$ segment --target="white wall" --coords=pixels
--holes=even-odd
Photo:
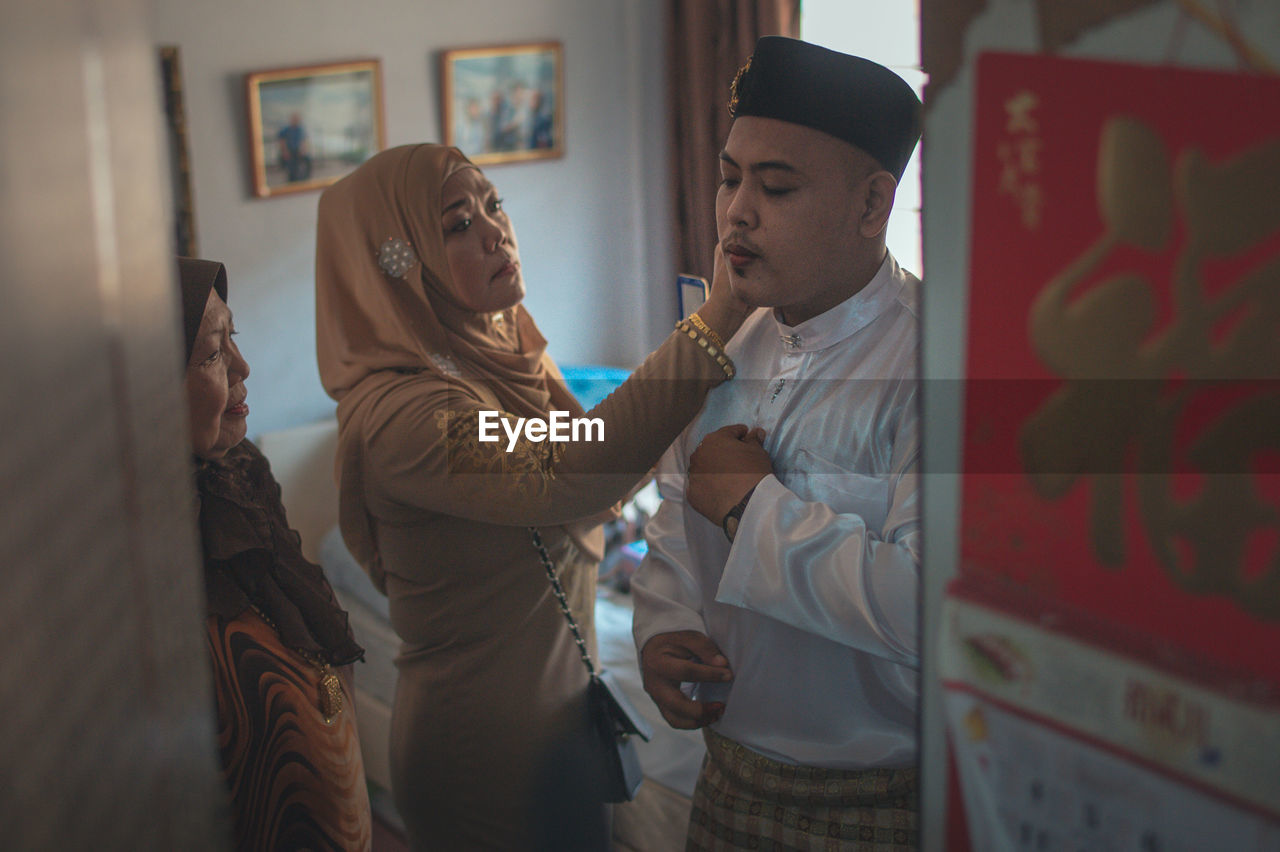
[[[239,340],[252,369],[249,390],[251,435],[311,421],[328,415],[334,407],[321,388],[314,361],[314,232],[318,191],[258,200],[251,195],[242,80],[247,71],[369,57],[383,60],[387,145],[440,140],[437,51],[450,47],[549,40],[562,41],[565,55],[566,155],[560,159],[489,167],[486,172],[496,184],[516,225],[528,291],[527,303],[560,362],[633,366],[656,344],[674,316],[665,141],[661,4],[616,0],[471,0],[466,3],[413,0],[226,0],[218,1],[154,0],[155,43],[179,46],[184,80],[200,254],[226,263]]]

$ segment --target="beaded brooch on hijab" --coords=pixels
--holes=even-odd
[[[418,263],[418,259],[407,242],[401,239],[389,237],[379,248],[378,264],[384,273],[393,278],[401,278]]]

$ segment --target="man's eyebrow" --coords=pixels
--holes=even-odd
[[[793,174],[800,174],[799,170],[789,163],[779,160],[767,160],[754,163],[749,166],[748,170],[753,172],[772,171],[780,171]],[[722,151],[719,156],[720,160],[737,168],[742,168],[727,152]]]

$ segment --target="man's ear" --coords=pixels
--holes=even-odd
[[[862,237],[870,239],[880,235],[886,228],[896,194],[897,180],[886,170],[877,170],[864,180],[865,192],[863,197],[864,207],[859,218],[859,232]]]

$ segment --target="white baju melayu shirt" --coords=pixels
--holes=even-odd
[[[918,600],[920,557],[919,435],[917,369],[919,281],[889,256],[869,284],[845,302],[792,328],[781,323],[770,309],[757,310],[728,345],[738,376],[710,392],[701,413],[668,450],[657,471],[663,503],[645,529],[649,549],[633,580],[637,648],[658,633],[692,629],[710,635],[728,659],[735,678],[729,685],[699,685],[698,700],[725,700],[726,710],[715,731],[783,763],[850,769],[907,767],[915,764],[918,681]],[[687,459],[707,433],[734,422],[763,428],[775,472],[756,486],[731,545],[721,528],[684,503]]]

